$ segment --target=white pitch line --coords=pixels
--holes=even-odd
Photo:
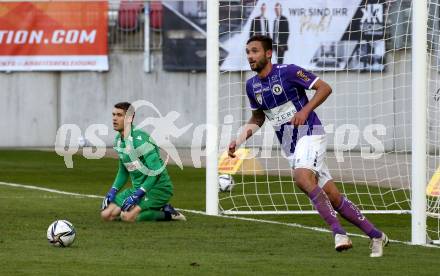
[[[8,186],[13,187],[29,189],[36,190],[45,191],[47,192],[60,194],[67,195],[82,197],[95,198],[103,198],[103,196],[93,195],[82,194],[69,192],[62,191],[54,189],[47,188],[29,185],[18,184],[14,183],[0,182],[0,185]]]
[[[307,226],[295,223],[289,223],[274,221],[259,219],[244,217],[231,216],[221,215],[216,216],[219,217],[247,221],[280,225],[310,230],[320,232],[330,233],[331,231],[327,229],[323,228]],[[47,192],[73,196],[91,198],[103,198],[103,195],[95,195],[75,193],[69,192],[53,189],[36,186],[19,184],[16,183],[0,182],[0,185],[13,187],[43,191]],[[182,211],[191,213],[204,215],[208,216],[205,212],[197,210],[184,209],[178,208]],[[390,238],[390,242],[403,244],[410,245],[414,245],[410,242],[397,240],[391,240]],[[362,238],[369,239],[369,237],[363,235],[352,233],[347,233],[348,235]],[[434,248],[440,248],[439,246],[428,244],[419,246]]]

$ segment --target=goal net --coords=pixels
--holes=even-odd
[[[238,1],[220,1],[219,24],[220,58],[219,102],[219,144],[220,153],[225,151],[231,138],[235,137],[250,117],[251,112],[245,89],[246,80],[255,74],[249,70],[245,52],[246,41],[252,34],[265,34],[278,41],[274,48],[273,63],[295,64],[313,72],[332,86],[334,92],[316,111],[324,126],[327,134],[327,148],[326,163],[341,192],[354,202],[366,213],[411,213],[411,199],[412,139],[418,139],[418,135],[412,132],[412,2],[408,0],[346,0],[328,1],[242,0]],[[219,192],[219,209],[223,214],[315,213],[310,201],[293,183],[292,171],[279,144],[272,127],[266,120],[265,126],[241,147],[250,149],[243,163],[233,175],[236,184],[230,192]],[[427,150],[428,167],[425,178],[429,181],[440,165],[438,156],[440,141],[439,82],[439,4],[437,0],[429,0],[428,5],[428,68]],[[439,240],[439,190],[434,185],[433,192],[427,196],[428,230],[430,238]],[[219,174],[226,172],[222,167],[226,164],[220,162]],[[310,90],[309,98],[315,93]]]

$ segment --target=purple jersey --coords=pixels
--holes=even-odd
[[[299,128],[300,133],[298,137],[298,128],[294,128],[290,122],[296,112],[300,111],[308,102],[308,99],[304,89],[311,89],[318,79],[318,77],[302,68],[292,64],[288,65],[278,64],[273,66],[271,71],[266,77],[261,79],[256,75],[248,80],[246,84],[246,90],[252,110],[261,109],[265,114],[266,118],[273,126],[276,132],[277,137],[287,154],[294,152],[297,139],[301,136],[316,134],[324,134],[320,121],[316,113],[312,111],[309,115],[306,121],[306,126]]]

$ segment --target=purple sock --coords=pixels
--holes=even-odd
[[[373,224],[364,216],[355,204],[348,199],[341,195],[341,202],[340,206],[336,208],[337,212],[348,221],[353,224],[359,228],[367,235],[371,238],[379,238],[382,236],[382,232],[375,228]]]
[[[341,234],[345,235],[346,233],[342,227],[337,217],[336,213],[331,204],[327,196],[323,190],[318,186],[312,191],[308,194],[313,203],[315,208],[321,216],[331,228],[333,234]]]

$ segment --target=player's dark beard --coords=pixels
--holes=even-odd
[[[254,68],[251,67],[253,71],[254,71],[258,73],[262,71],[268,63],[268,59],[267,58],[263,58],[256,63]]]

